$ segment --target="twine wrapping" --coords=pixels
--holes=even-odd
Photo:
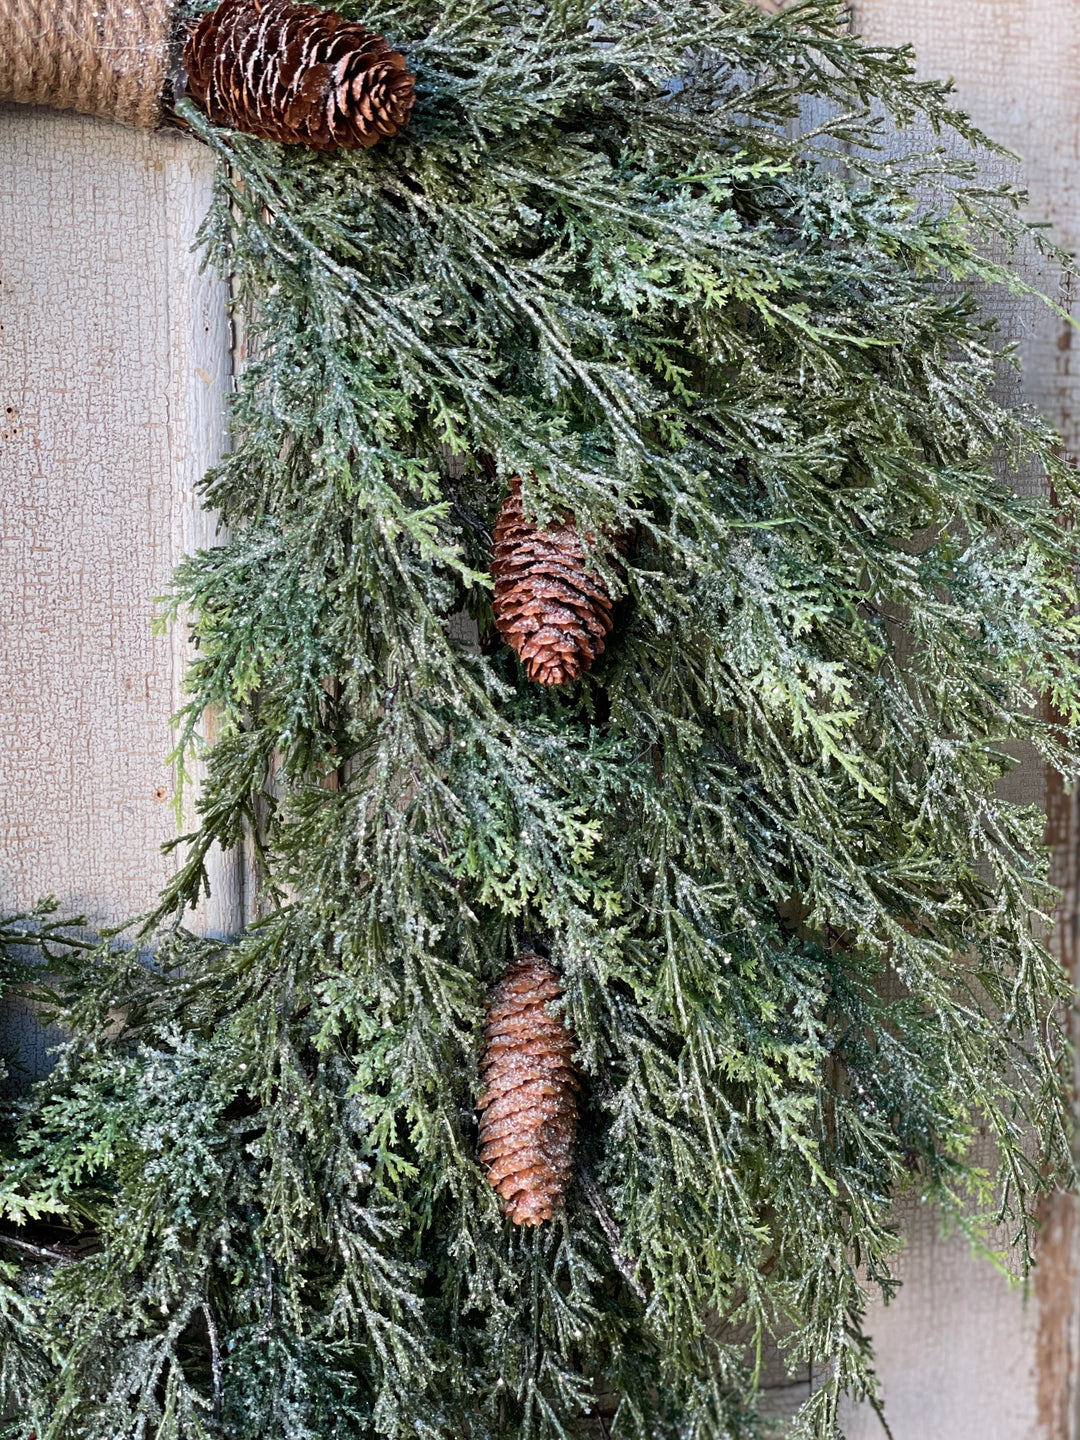
[[[141,128],[154,128],[161,120],[161,96],[166,81],[174,0],[0,0],[0,100],[43,105],[104,117]]]

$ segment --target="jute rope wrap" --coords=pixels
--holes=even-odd
[[[109,118],[140,128],[153,128],[161,119],[161,96],[166,77],[174,0],[0,0],[0,100],[51,106]]]

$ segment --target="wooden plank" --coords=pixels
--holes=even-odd
[[[0,906],[11,911],[52,890],[65,911],[82,911],[94,924],[111,923],[148,909],[179,859],[162,857],[159,845],[176,833],[173,774],[164,762],[173,744],[169,720],[178,705],[185,659],[183,633],[155,637],[149,628],[155,603],[183,552],[213,539],[212,523],[199,509],[193,486],[223,444],[230,343],[223,285],[199,270],[191,245],[209,198],[212,162],[202,146],[176,133],[145,134],[73,115],[13,107],[0,111],[0,846]],[[196,920],[212,930],[235,930],[240,918],[237,868],[221,862],[213,901]]]
[[[1075,1440],[1079,1276],[1074,1198],[1058,1195],[1044,1205],[1038,1265],[1028,1296],[970,1255],[961,1239],[943,1237],[933,1210],[904,1204],[898,1216],[909,1244],[899,1269],[905,1286],[895,1304],[870,1316],[894,1440]],[[1031,192],[1031,218],[1049,223],[1054,239],[1067,250],[1080,249],[1080,91],[1080,7],[1075,0],[1049,7],[1034,0],[966,0],[946,6],[935,0],[857,0],[854,19],[859,34],[874,43],[915,45],[921,75],[955,78],[959,103],[987,132],[1021,156],[1021,167],[990,166],[991,177],[1018,180]],[[1072,456],[1080,454],[1080,409],[1073,363],[1074,331],[1048,309],[1001,296],[994,302],[1003,330],[1018,340],[1023,362],[1023,397],[1051,416]],[[1076,803],[1063,794],[1059,781],[1027,763],[1010,780],[1009,794],[1048,806],[1048,839],[1055,847],[1056,879],[1066,891],[1053,941],[1075,975]],[[1073,300],[1057,271],[1029,254],[1019,257],[1028,274],[1069,306]],[[846,1417],[847,1440],[875,1440],[883,1434],[875,1416],[864,1410]]]

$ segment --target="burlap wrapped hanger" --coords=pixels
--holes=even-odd
[[[403,55],[355,21],[290,0],[224,0],[196,24],[177,25],[177,0],[0,0],[0,100],[51,106],[103,117],[141,128],[153,128],[164,119],[175,89],[190,96],[213,122],[283,143],[325,150],[365,148],[394,135],[409,121],[414,101],[414,80]],[[170,55],[183,47],[181,64],[170,68]]]
[[[154,128],[161,120],[175,5],[173,0],[0,0],[0,100],[42,105],[105,117],[140,128]]]

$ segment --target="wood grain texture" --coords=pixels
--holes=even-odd
[[[958,104],[996,140],[1015,152],[1021,163],[1014,173],[1030,194],[1030,218],[1046,224],[1053,239],[1067,251],[1080,249],[1080,93],[1080,0],[1047,5],[1038,0],[959,0],[947,5],[937,0],[855,0],[854,16],[856,31],[870,43],[914,45],[920,75],[955,79]],[[1020,339],[1026,397],[1054,419],[1072,456],[1080,455],[1080,417],[1073,330],[1047,310],[1025,310],[1026,320]],[[1043,266],[1040,277],[1057,297],[1072,301],[1052,266]]]
[[[1073,1197],[1055,1196],[1044,1207],[1038,1266],[1027,1296],[970,1255],[961,1239],[942,1236],[938,1218],[930,1208],[902,1206],[898,1218],[909,1245],[899,1267],[904,1284],[898,1300],[870,1318],[883,1383],[886,1414],[896,1440],[1075,1440],[1078,1302],[1077,1227]],[[959,103],[981,127],[1020,156],[1020,167],[992,166],[996,178],[1019,180],[1031,193],[1031,218],[1049,223],[1053,237],[1065,250],[1080,250],[1080,2],[1073,0],[1052,7],[1030,0],[855,0],[855,28],[870,42],[914,45],[921,75],[955,78]],[[1072,329],[1046,309],[1004,296],[994,303],[1004,331],[1018,341],[1023,364],[1023,397],[1051,416],[1072,456],[1080,455],[1080,417]],[[1048,807],[1048,840],[1055,846],[1055,876],[1064,893],[1052,942],[1075,975],[1077,862],[1075,802],[1053,777],[1026,763],[1009,781],[1010,795]],[[1028,253],[1020,259],[1026,272],[1070,309],[1074,298],[1054,267]],[[847,1440],[879,1440],[883,1433],[876,1417],[864,1410],[846,1416]]]
[[[934,1208],[907,1203],[898,1206],[897,1221],[907,1244],[896,1268],[903,1287],[889,1308],[874,1307],[868,1321],[882,1384],[885,1415],[895,1440],[1045,1440],[1049,1433],[1040,1426],[1034,1370],[1038,1331],[1038,1308],[984,1260],[973,1256],[963,1239],[942,1235],[940,1218]],[[845,1440],[884,1440],[880,1422],[868,1407],[848,1407],[844,1416]]]
[[[191,247],[208,199],[213,163],[200,145],[176,134],[141,134],[99,121],[25,108],[0,110],[0,905],[10,911],[54,891],[65,911],[84,912],[93,923],[111,923],[148,909],[177,860],[161,856],[160,845],[175,834],[170,719],[178,704],[185,660],[183,633],[153,636],[150,621],[176,562],[187,549],[213,540],[212,522],[199,511],[193,485],[222,446],[230,345],[222,284],[200,273]],[[222,862],[214,900],[195,921],[213,930],[236,928],[236,875]]]

